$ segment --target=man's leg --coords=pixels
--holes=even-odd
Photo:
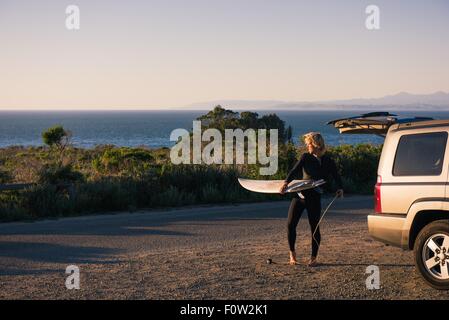
[[[290,264],[296,264],[296,254],[295,250],[296,234],[296,229],[303,211],[305,208],[304,200],[297,198],[293,198],[290,204],[288,213],[287,230],[287,234],[290,251]]]
[[[317,256],[321,240],[320,229],[318,225],[321,215],[321,198],[320,194],[313,194],[306,199],[306,204],[308,215],[309,224],[311,229],[312,237],[312,252],[311,257],[313,261]]]

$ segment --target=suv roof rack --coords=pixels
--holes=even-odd
[[[375,134],[384,137],[392,125],[396,124],[411,123],[415,122],[433,120],[433,118],[427,117],[421,117],[405,118],[401,119],[397,118],[397,115],[386,112],[371,112],[356,116],[332,120],[326,123],[328,125],[332,125],[339,130],[340,133],[345,134]]]

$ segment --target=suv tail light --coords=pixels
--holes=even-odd
[[[377,183],[375,184],[374,191],[374,208],[376,213],[382,213],[381,200],[381,191],[382,179],[380,175],[377,178]]]

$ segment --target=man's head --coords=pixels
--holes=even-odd
[[[302,137],[304,137],[304,141],[308,149],[308,152],[312,154],[317,154],[315,155],[321,156],[325,151],[325,144],[324,139],[320,133],[318,132],[309,132]]]

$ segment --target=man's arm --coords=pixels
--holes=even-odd
[[[292,181],[295,175],[298,171],[298,170],[302,170],[303,163],[304,159],[304,155],[302,155],[300,159],[296,162],[293,168],[291,169],[286,178],[284,181],[283,185],[281,187],[279,192],[282,194],[284,194],[286,189],[287,189],[288,183]]]
[[[287,183],[291,182],[293,179],[296,173],[300,170],[302,170],[302,168],[304,160],[304,155],[302,155],[300,159],[296,162],[293,168],[291,169],[286,178],[284,181]]]

